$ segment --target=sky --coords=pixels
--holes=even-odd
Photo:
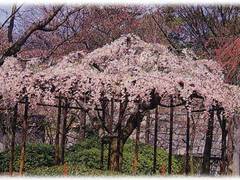
[[[1,2],[0,4],[0,21],[1,23],[9,16],[5,13],[6,12],[4,11],[9,12],[11,8],[11,5],[1,5]]]

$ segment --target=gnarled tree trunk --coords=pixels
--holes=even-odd
[[[111,146],[110,163],[110,170],[113,171],[121,171],[123,156],[123,149],[125,142],[121,139],[117,137],[112,137],[111,140]]]

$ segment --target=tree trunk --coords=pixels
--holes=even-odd
[[[25,160],[26,148],[27,132],[27,126],[28,114],[28,110],[29,106],[28,97],[26,97],[25,102],[25,108],[23,121],[22,132],[22,144],[20,158],[20,165],[19,174],[22,175],[23,175],[25,164]]]
[[[18,108],[18,104],[16,104],[14,108],[14,112],[11,124],[12,135],[11,140],[11,153],[10,160],[9,169],[9,173],[12,177],[13,171],[14,155],[15,151],[14,153],[15,149],[15,140],[16,126],[17,118]]]
[[[56,125],[56,130],[55,145],[55,163],[57,166],[60,162],[60,154],[59,141],[60,131],[61,115],[61,107],[62,103],[61,102],[61,98],[59,95],[58,106],[58,115]]]
[[[123,156],[123,148],[124,144],[123,140],[119,139],[121,138],[116,137],[112,137],[111,142],[111,148],[110,165],[110,170],[113,171],[121,171],[122,162]]]

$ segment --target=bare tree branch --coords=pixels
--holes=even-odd
[[[18,11],[20,10],[23,5],[21,5],[17,8],[16,9],[13,14],[12,12],[11,14],[2,24],[0,28],[0,30],[4,27],[7,22],[14,16],[15,16]]]
[[[32,24],[18,39],[15,43],[12,44],[9,48],[5,50],[1,58],[0,59],[0,66],[4,63],[4,59],[9,56],[16,55],[21,49],[21,48],[27,40],[34,32],[38,30],[42,30],[44,27],[50,23],[62,8],[64,6],[59,6],[51,12],[49,14],[47,17],[43,19],[33,23]]]

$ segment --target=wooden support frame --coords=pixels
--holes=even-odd
[[[61,103],[62,105],[62,98],[59,98],[58,101],[58,112],[56,125],[56,129],[55,144],[55,164],[58,165],[59,165],[60,161],[60,146],[59,142],[60,138],[60,130],[61,116],[62,110],[61,105],[62,107]]]
[[[153,161],[153,171],[154,175],[156,173],[157,159],[157,149],[158,133],[158,105],[155,110],[155,118],[154,133],[154,146]]]
[[[210,161],[211,155],[212,143],[213,133],[214,117],[214,110],[210,109],[212,110],[209,110],[210,118],[209,116],[208,123],[208,129],[207,129],[205,145],[204,149],[203,160],[202,165],[201,174],[205,175],[209,175],[210,173]]]
[[[63,166],[65,159],[65,152],[66,136],[66,128],[67,120],[68,110],[69,104],[68,99],[65,98],[65,105],[63,111],[62,127],[62,131],[61,146],[61,159],[60,161]]]
[[[169,137],[169,147],[168,162],[168,174],[171,175],[172,173],[172,151],[173,135],[173,125],[174,111],[173,102],[173,98],[171,95],[170,100],[170,130],[169,134],[170,132]]]
[[[139,148],[140,136],[141,124],[140,122],[137,126],[136,130],[135,145],[134,150],[134,154],[132,166],[132,174],[135,175],[137,174],[139,161]]]
[[[174,105],[173,102],[173,97],[171,97],[169,106],[161,104],[159,106],[170,108],[170,124],[169,145],[168,166],[168,174],[170,175],[172,172],[172,149],[173,131],[174,109],[174,107],[178,107],[179,106],[184,105],[184,103]],[[188,111],[187,114],[187,121],[186,142],[186,156],[185,173],[188,174],[189,172],[189,154],[190,124],[190,116]],[[64,111],[65,112],[67,112],[69,108],[70,109],[77,109],[82,110],[82,108],[80,107],[76,107],[72,106],[72,108],[66,101],[65,105],[62,105],[61,98],[59,98],[59,102],[58,105],[51,105],[39,103],[40,104],[36,104],[40,106],[53,107],[57,107],[58,109],[58,117],[57,121],[62,118],[61,117],[61,111],[63,107]],[[226,120],[225,118],[225,122],[223,122],[224,118],[221,120],[222,136],[222,161],[225,161],[226,141],[226,137],[227,133],[226,128]],[[157,108],[156,109],[155,116],[156,116],[154,137],[155,135],[154,144],[154,152],[153,169],[153,173],[157,172],[156,171],[156,158],[157,150],[156,152],[157,136],[158,131],[157,128],[158,124],[157,119],[159,114]],[[27,96],[25,100],[18,103],[24,103],[25,105],[24,116],[23,126],[26,131],[27,131],[27,126],[28,112],[29,104]],[[209,155],[209,150],[208,150],[204,150],[203,164],[206,163],[210,170],[211,149]],[[209,111],[210,113],[210,118],[213,127],[214,119],[214,111],[223,110],[223,108],[219,107],[214,107]],[[62,150],[61,153],[61,162],[63,165],[64,161],[64,150]],[[205,109],[200,109],[198,110],[193,110],[192,113],[197,112],[203,112],[207,110]],[[66,122],[66,117],[68,116],[64,112],[63,124],[65,120],[65,124]],[[62,133],[66,141],[66,133],[62,128]],[[102,140],[101,145],[102,149],[104,148],[104,144]],[[207,160],[205,156],[207,153],[206,151],[208,151],[208,158]],[[101,165],[100,166],[102,170],[103,168],[103,161]],[[95,109],[99,111],[105,111],[102,109]],[[103,158],[101,151],[101,162]],[[109,149],[109,157],[110,155],[110,147]],[[119,132],[120,137],[122,132]],[[23,165],[22,172],[24,168],[24,163]],[[26,142],[26,137],[25,138],[25,144]],[[206,142],[205,147],[207,143],[207,139]],[[213,111],[213,115],[211,114]],[[207,126],[211,126],[211,124],[209,125]],[[108,162],[108,166],[109,168],[109,164]],[[26,136],[26,132],[25,135]]]
[[[101,143],[100,156],[100,169],[103,170],[104,168],[104,140],[105,139],[101,138]]]
[[[113,130],[114,114],[114,98],[112,98],[111,101],[110,113],[109,124],[109,129],[108,127],[111,136],[112,136]],[[110,166],[111,154],[111,140],[109,137],[108,152],[108,162],[107,169],[110,170]]]
[[[221,157],[220,170],[220,174],[225,175],[226,173],[226,165],[227,165],[226,161],[226,157],[227,141],[227,137],[226,122],[227,124],[226,119],[224,113],[224,111],[218,110],[217,111],[217,118],[219,122],[221,129],[222,134],[221,147]],[[222,118],[221,116],[222,113]]]
[[[11,150],[9,165],[9,175],[12,176],[13,174],[14,169],[13,164],[14,166],[15,152],[15,142],[16,126],[18,114],[18,103],[16,103],[16,105],[14,107],[13,112],[13,116],[11,120],[11,134],[12,132],[11,141],[11,147],[10,152]]]
[[[22,176],[24,172],[25,164],[26,149],[27,133],[27,127],[28,129],[27,125],[28,117],[29,103],[27,95],[25,98],[24,117],[23,116],[22,130],[22,143],[21,147],[20,162],[19,174]]]
[[[185,174],[188,175],[190,171],[190,166],[189,162],[190,158],[189,152],[190,146],[190,113],[188,108],[190,107],[187,107],[187,122],[186,137],[186,151],[185,166]]]

